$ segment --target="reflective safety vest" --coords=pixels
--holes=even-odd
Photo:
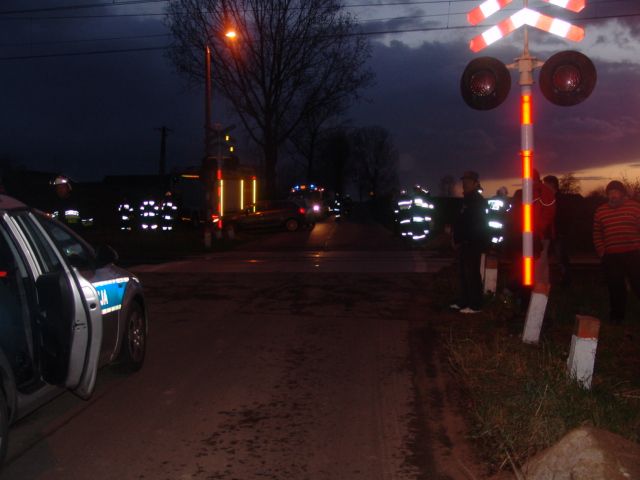
[[[511,204],[508,198],[499,196],[495,196],[487,200],[487,206],[486,210],[487,218],[487,226],[489,231],[489,235],[491,239],[491,244],[495,246],[502,244],[505,240],[506,224],[506,218],[507,214],[511,209]]]

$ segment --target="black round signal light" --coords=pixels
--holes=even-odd
[[[506,66],[497,59],[490,57],[481,57],[471,61],[464,70],[461,80],[460,87],[462,96],[467,105],[478,110],[490,110],[500,105],[507,97],[511,87],[511,78]]]
[[[590,59],[582,53],[575,51],[563,51],[554,55],[545,62],[541,70],[539,81],[543,95],[552,103],[562,106],[572,106],[580,103],[590,96],[595,86],[597,79],[597,75],[595,67]]]

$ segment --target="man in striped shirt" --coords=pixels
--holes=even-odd
[[[628,279],[630,285],[635,294],[640,298],[640,203],[627,198],[624,184],[618,181],[612,181],[606,186],[607,203],[599,207],[595,212],[593,230],[593,239],[597,254],[601,259],[609,289],[610,299],[610,319],[615,323],[621,323],[624,319],[626,307],[626,287],[625,280]]]

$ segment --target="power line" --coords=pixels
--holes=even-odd
[[[39,16],[1,17],[5,14],[18,12],[21,13],[45,11],[51,9],[35,9],[27,11],[0,12],[0,21],[66,20],[93,19],[135,17],[148,17],[167,16],[165,12],[120,13],[108,14],[74,15],[62,16],[58,15],[54,16]],[[411,2],[398,2],[367,4],[360,4],[344,5],[345,8],[352,8],[402,6],[438,4],[450,4],[476,2],[480,0],[431,0],[433,1]],[[129,4],[154,3],[161,3],[169,0],[138,0],[136,1],[112,4],[97,4],[104,7],[113,6],[120,6]],[[589,6],[613,3],[627,3],[631,4],[629,0],[591,0]],[[96,5],[91,6],[51,7],[54,8],[68,9],[81,8],[96,8]],[[445,14],[437,14],[440,15],[461,14],[465,12],[450,12]],[[556,8],[552,5],[544,5],[538,8]],[[373,21],[365,19],[360,21]]]
[[[15,60],[36,59],[60,57],[105,54],[153,51],[165,50],[170,48],[170,44],[165,46],[115,49],[60,53],[23,55],[17,56],[0,57],[0,60]],[[477,26],[463,25],[465,26],[426,27],[407,29],[386,30],[366,32],[354,32],[343,36],[369,36],[411,33],[452,30],[470,29],[485,28],[493,25],[487,25]],[[630,14],[610,15],[587,17],[580,19],[580,21],[598,21],[602,20],[623,18],[640,17],[640,13],[634,13]],[[140,39],[149,36],[139,36]],[[129,38],[137,38],[133,36]]]
[[[42,12],[49,12],[84,9],[111,7],[119,7],[123,6],[156,3],[165,3],[169,0],[138,0],[122,1],[114,0],[110,3],[100,3],[80,5],[74,5],[51,7],[33,9],[15,10],[8,10],[0,11],[0,15],[13,14],[24,14]]]
[[[58,45],[78,43],[84,43],[106,41],[116,41],[137,39],[165,37],[171,36],[170,32],[163,34],[133,35],[128,36],[112,37],[91,38],[55,41],[39,42],[26,42],[16,43],[0,44],[0,47],[21,47],[28,46],[51,45]]]
[[[126,48],[122,49],[99,50],[78,52],[57,53],[53,54],[29,55],[5,57],[0,57],[0,60],[17,60],[36,59],[60,57],[94,55],[120,53],[139,52],[167,50],[169,48],[169,44],[164,46],[158,47]]]

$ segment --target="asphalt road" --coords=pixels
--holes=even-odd
[[[440,478],[425,440],[423,414],[418,406],[414,381],[416,367],[410,339],[413,331],[424,324],[420,300],[433,273],[449,263],[424,251],[408,249],[375,224],[325,223],[308,232],[262,234],[240,250],[166,264],[134,267],[145,286],[152,326],[146,363],[141,372],[126,377],[107,368],[100,372],[95,396],[86,403],[66,393],[13,427],[8,464],[0,478],[5,479],[304,479],[393,479]]]

